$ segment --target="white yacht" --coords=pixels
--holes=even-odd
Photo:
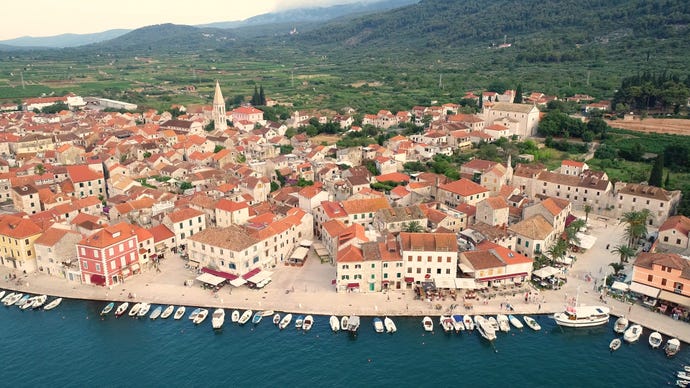
[[[642,326],[638,324],[634,324],[629,327],[624,333],[624,337],[623,338],[626,342],[630,343],[635,342],[639,339],[642,333]]]
[[[225,317],[225,313],[224,309],[220,308],[218,308],[213,312],[212,317],[212,325],[213,329],[221,329],[224,323]]]
[[[491,323],[482,316],[478,315],[474,317],[476,328],[479,332],[482,337],[490,341],[496,340],[496,333]]]
[[[603,325],[609,322],[609,308],[602,306],[581,306],[571,307],[573,306],[567,308],[564,312],[554,314],[554,318],[557,324],[561,326],[578,328],[583,327],[589,327]]]

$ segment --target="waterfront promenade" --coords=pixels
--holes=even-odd
[[[566,286],[556,291],[537,291],[530,288],[503,291],[504,295],[465,301],[472,306],[467,309],[459,291],[457,299],[427,301],[415,299],[414,290],[395,290],[384,293],[336,293],[331,283],[335,275],[334,266],[322,263],[315,257],[310,257],[304,267],[279,267],[274,270],[273,280],[265,289],[255,290],[244,287],[224,286],[216,294],[192,281],[198,274],[184,267],[184,261],[176,255],[170,255],[159,264],[161,271],[151,270],[129,279],[123,284],[110,288],[71,283],[42,274],[17,275],[17,280],[0,280],[0,288],[79,299],[107,301],[145,301],[150,303],[260,310],[269,310],[326,315],[401,316],[437,316],[444,313],[471,314],[481,315],[502,313],[527,314],[552,314],[563,310],[567,300],[579,295],[579,304],[602,304],[594,282],[601,284],[606,273],[611,271],[608,264],[619,259],[605,249],[607,244],[614,245],[620,241],[624,227],[616,222],[590,218],[590,233],[598,238],[592,249],[577,256],[577,260],[568,273]],[[690,344],[690,324],[651,311],[640,305],[626,304],[610,298],[604,298],[613,315],[626,315],[631,321],[661,332],[665,337],[672,336]],[[4,279],[11,271],[3,267],[0,271],[0,279]],[[531,290],[533,294],[525,302],[525,293]],[[585,275],[591,275],[591,281],[585,281]],[[507,304],[513,308],[510,312],[506,309]],[[185,286],[186,281],[193,286]]]

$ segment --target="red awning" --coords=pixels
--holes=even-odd
[[[252,277],[259,273],[261,270],[260,268],[256,268],[243,275],[242,276],[245,280],[249,280]]]
[[[209,274],[224,278],[231,281],[236,279],[239,277],[236,275],[221,271],[213,270],[207,267],[205,267],[200,270],[204,273],[209,273]]]
[[[522,277],[527,276],[527,273],[518,273],[516,274],[508,274],[497,276],[492,277],[480,278],[476,279],[477,281],[482,282],[500,280],[518,277]]]
[[[384,280],[383,279],[382,284],[387,284],[391,282],[388,280]]]
[[[405,282],[410,283],[414,283],[414,278],[412,277],[406,277],[404,278]]]
[[[347,286],[347,288],[359,288],[359,283],[348,283]]]

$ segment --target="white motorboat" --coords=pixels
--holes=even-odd
[[[134,317],[137,315],[141,308],[142,303],[135,303],[130,310],[128,314],[130,317]]]
[[[0,301],[2,303],[6,305],[6,303],[5,303],[7,300],[15,295],[15,293],[13,292],[7,293],[5,296],[5,291],[3,291],[3,295],[4,295]]]
[[[175,309],[175,306],[173,305],[168,305],[165,310],[164,309],[160,317],[162,319],[166,319],[172,315]]]
[[[63,298],[59,297],[42,307],[46,312],[55,308],[62,302]]]
[[[44,294],[45,295],[42,295],[34,297],[33,302],[31,306],[34,309],[41,307],[47,300],[48,296]]]
[[[150,319],[153,320],[154,320],[160,317],[162,313],[162,306],[157,306],[152,312],[150,315]]]
[[[223,326],[225,318],[225,313],[224,309],[220,308],[216,308],[218,309],[215,309],[212,315],[212,325],[213,329],[219,329]]]
[[[336,316],[332,315],[329,319],[329,324],[333,332],[338,332],[340,329],[340,322],[338,318]]]
[[[678,372],[677,373],[677,377],[680,379],[686,380],[690,380],[690,373],[689,373],[685,371],[680,371]]]
[[[508,316],[510,322],[516,329],[521,330],[525,327],[524,326],[520,320],[515,316],[511,314],[511,315]]]
[[[347,330],[348,322],[349,317],[347,316],[343,316],[340,321],[340,326],[342,330]]]
[[[238,321],[238,324],[243,325],[247,323],[252,316],[253,312],[252,310],[246,310],[241,316]]]
[[[639,339],[642,333],[642,326],[638,324],[635,324],[631,326],[624,332],[624,336],[623,338],[626,342],[630,343],[635,342]]]
[[[496,332],[492,324],[488,320],[481,316],[477,314],[474,318],[477,329],[481,336],[489,341],[492,341],[496,339]]]
[[[203,309],[199,308],[195,308],[197,309],[194,309],[188,318],[188,319],[193,321],[198,315],[201,311]]]
[[[541,330],[541,326],[535,320],[529,316],[523,316],[523,318],[526,324],[532,329],[536,331],[537,331]]]
[[[127,302],[122,302],[117,308],[115,312],[115,316],[118,317],[124,314],[127,310],[129,306],[129,303]]]
[[[677,338],[673,338],[668,340],[667,340],[666,344],[664,348],[665,352],[668,357],[671,357],[678,353],[680,349],[680,342]]]
[[[5,306],[11,306],[18,302],[24,295],[21,293],[14,293],[7,297],[6,296],[5,303],[4,301]]]
[[[231,314],[231,321],[232,323],[236,323],[239,321],[241,313],[237,310],[234,310]]]
[[[309,331],[312,327],[314,323],[314,319],[312,315],[307,315],[304,319],[303,323],[302,328],[304,331]]]
[[[101,310],[100,315],[106,315],[110,313],[114,307],[115,303],[114,302],[110,302]]]
[[[684,365],[683,368],[684,371],[686,372],[690,372],[690,366],[688,365]]]
[[[376,333],[383,333],[384,331],[384,327],[383,322],[380,318],[376,317],[373,320],[373,326]]]
[[[352,334],[357,334],[358,329],[360,325],[360,317],[355,315],[351,315],[348,319],[347,326],[347,330]]]
[[[509,319],[506,315],[502,314],[498,314],[496,318],[500,331],[505,332],[509,332],[510,330],[510,323]]]
[[[21,308],[23,306],[32,298],[32,296],[28,294],[24,295],[22,295],[20,299],[16,302],[15,301],[15,305]]]
[[[180,320],[184,315],[186,311],[186,307],[185,306],[181,306],[176,309],[174,316],[173,315],[174,320]]]
[[[262,317],[267,317],[275,315],[273,310],[265,310],[261,312]]]
[[[16,304],[18,305],[20,309],[25,310],[33,306],[34,298],[36,297],[28,297],[28,295],[26,295]]]
[[[280,319],[281,317],[279,313],[275,313],[273,317],[273,321],[274,325],[278,325],[280,323]]]
[[[208,310],[206,309],[201,309],[193,320],[194,325],[198,325],[202,323],[206,318],[208,314]]]
[[[4,290],[0,290],[0,301],[2,301],[6,293],[6,291]]]
[[[422,321],[423,327],[425,331],[429,332],[433,331],[433,322],[431,318],[427,316],[425,316]]]
[[[259,324],[261,320],[262,320],[264,315],[263,316],[262,312],[257,311],[253,316],[252,319],[252,323],[256,325],[257,324]]]
[[[499,325],[498,327],[498,322],[495,317],[491,316],[487,317],[489,318],[485,318],[489,323],[496,333],[500,331]]]
[[[608,323],[609,319],[609,308],[604,306],[570,306],[565,311],[554,314],[554,318],[557,324],[561,326],[577,328],[599,326]]]
[[[292,315],[293,314],[289,313],[282,318],[279,324],[279,329],[282,330],[286,328],[290,323],[292,319]]]
[[[471,315],[467,315],[463,316],[463,323],[465,327],[468,331],[472,331],[475,329],[475,325],[473,319]]]
[[[623,333],[627,330],[629,325],[629,321],[626,317],[622,316],[615,321],[614,327],[614,331],[617,333]]]
[[[454,322],[452,318],[448,316],[444,316],[442,315],[439,319],[439,323],[442,328],[444,332],[449,333],[453,331],[454,329]]]
[[[676,380],[676,386],[680,387],[685,388],[690,384],[690,380],[686,380],[678,379],[680,380]]]
[[[453,325],[456,333],[458,333],[465,330],[465,327],[463,321],[463,317],[460,315],[456,314],[452,316],[453,321]]]
[[[151,306],[149,303],[143,302],[142,301],[141,306],[137,315],[139,317],[144,317],[149,311]]]
[[[622,343],[620,339],[618,338],[616,338],[612,340],[609,345],[610,351],[615,351],[619,349]]]
[[[654,349],[660,347],[663,341],[663,339],[662,335],[658,332],[654,331],[649,336],[648,341],[650,346]]]
[[[298,315],[295,321],[295,328],[297,329],[301,329],[304,321],[304,316],[302,315]]]
[[[387,317],[385,317],[384,320],[384,326],[386,330],[386,332],[391,334],[396,332],[397,330],[397,328],[394,322],[391,318]]]

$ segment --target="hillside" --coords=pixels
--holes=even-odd
[[[50,48],[56,48],[73,47],[109,40],[121,36],[130,31],[126,29],[113,29],[101,32],[88,34],[64,34],[46,37],[36,37],[26,36],[7,40],[0,42],[2,44],[11,46],[37,48],[41,47]]]

